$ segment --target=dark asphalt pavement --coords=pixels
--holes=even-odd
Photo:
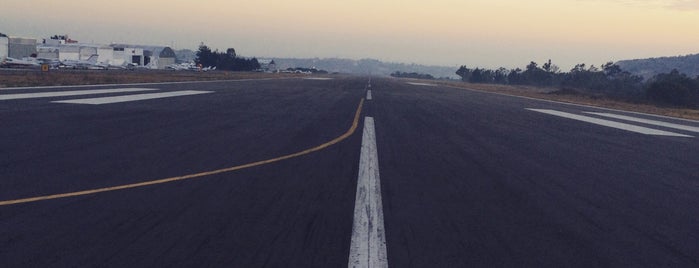
[[[411,85],[401,80],[373,78],[371,87],[374,100],[365,102],[361,116],[371,116],[375,120],[389,267],[698,267],[699,260],[699,138],[650,136],[530,111],[526,108],[547,109],[582,115],[586,112],[605,112],[699,127],[699,123],[583,107],[442,87]],[[351,236],[363,120],[351,137],[320,151],[261,166],[180,181],[88,195],[0,206],[0,267],[347,267]],[[50,101],[134,94],[116,93],[87,96],[0,100],[0,201],[95,189],[222,169],[299,152],[337,138],[349,129],[369,78],[340,76],[332,80],[297,79],[166,84],[129,86],[159,89],[163,91],[198,90],[213,91],[207,94],[99,105],[63,104]],[[0,94],[115,88],[117,87],[1,90]],[[637,123],[632,124],[695,136],[699,133]]]

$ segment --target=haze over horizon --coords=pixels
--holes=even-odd
[[[522,68],[531,61],[542,63],[549,59],[566,71],[578,63],[599,65],[609,61],[699,53],[699,36],[695,33],[699,21],[699,0],[543,0],[523,1],[505,0],[437,0],[428,2],[415,0],[393,1],[308,1],[240,1],[210,0],[191,2],[178,2],[159,0],[136,1],[130,0],[99,2],[84,0],[51,1],[47,0],[5,0],[6,11],[0,19],[0,32],[13,36],[44,38],[57,34],[66,34],[84,43],[126,43],[164,45],[195,50],[201,42],[215,49],[235,48],[240,55],[262,57],[330,58],[334,57],[355,59],[370,58],[386,61],[432,65],[453,66]]]

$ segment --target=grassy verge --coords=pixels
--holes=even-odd
[[[541,99],[578,104],[629,111],[646,113],[673,117],[696,120],[699,120],[699,110],[682,108],[667,107],[663,107],[649,103],[635,103],[612,99],[602,96],[597,96],[574,93],[561,93],[555,88],[545,88],[526,86],[493,85],[491,84],[475,84],[463,82],[453,82],[439,81],[438,84],[460,88],[476,90]]]
[[[304,75],[294,74],[278,74],[247,72],[231,72],[219,71],[201,72],[179,71],[155,70],[138,70],[134,71],[122,70],[53,70],[49,72],[42,72],[38,70],[4,70],[0,69],[0,88],[11,87],[46,86],[83,85],[111,84],[173,82],[190,81],[227,80],[252,79],[269,78],[298,77]]]

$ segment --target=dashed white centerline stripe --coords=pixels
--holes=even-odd
[[[179,96],[194,95],[198,94],[213,93],[210,91],[193,91],[179,91],[159,93],[143,94],[130,95],[109,97],[93,98],[83,99],[65,100],[61,101],[54,101],[54,103],[60,103],[83,104],[90,104],[94,105],[115,103],[135,101],[152,99],[174,97]]]
[[[67,96],[93,95],[94,94],[123,93],[129,92],[150,91],[154,91],[159,89],[145,88],[119,88],[117,89],[112,89],[90,90],[66,91],[45,92],[35,93],[6,94],[0,94],[0,100],[28,99],[35,98],[62,97]]]
[[[372,92],[373,91],[369,90],[368,89],[366,99],[368,100],[372,100]]]
[[[587,112],[585,113],[601,116],[618,119],[634,122],[647,124],[676,129],[682,130],[699,133],[699,127],[695,127],[683,125],[654,120],[645,119],[627,116],[607,113]]]
[[[579,115],[552,110],[542,109],[526,109],[529,110],[547,114],[566,118],[595,124],[624,130],[648,135],[668,136],[679,137],[694,137],[692,136],[686,135],[665,131],[649,128],[634,125],[612,121]]]
[[[378,159],[374,126],[374,121],[372,117],[366,117],[363,132],[355,206],[354,213],[354,218],[348,267],[388,267],[386,248],[386,243],[381,196]]]

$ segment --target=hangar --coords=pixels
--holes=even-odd
[[[2,34],[0,34],[0,63],[8,57],[9,42],[9,38],[6,36]]]
[[[170,47],[121,44],[102,45],[98,44],[66,43],[45,42],[36,47],[37,57],[44,59],[55,59],[61,61],[83,61],[88,59],[93,55],[98,55],[98,62],[112,66],[124,66],[128,65],[135,66],[141,66],[152,69],[164,69],[169,65],[174,64],[176,60],[175,52]]]
[[[176,64],[176,56],[174,51],[171,47],[160,46],[132,45],[128,44],[113,44],[109,46],[114,47],[115,55],[115,59],[117,52],[124,55],[123,59],[128,62],[140,66],[144,66],[153,69],[164,69],[169,65]]]
[[[29,38],[9,37],[3,37],[7,39],[7,57],[15,58],[20,59],[34,55],[37,53],[37,40]],[[4,43],[0,40],[0,44]]]
[[[41,41],[37,43],[37,39],[27,38],[10,37],[0,33],[0,60],[9,57],[19,59],[30,57],[41,59],[61,61],[86,61],[97,54],[97,63],[102,65],[117,66],[139,66],[151,69],[166,69],[167,66],[175,64],[177,60],[175,52],[172,48],[165,46],[157,46],[122,44],[109,44],[111,45],[81,43],[71,39],[66,35],[57,35]]]

